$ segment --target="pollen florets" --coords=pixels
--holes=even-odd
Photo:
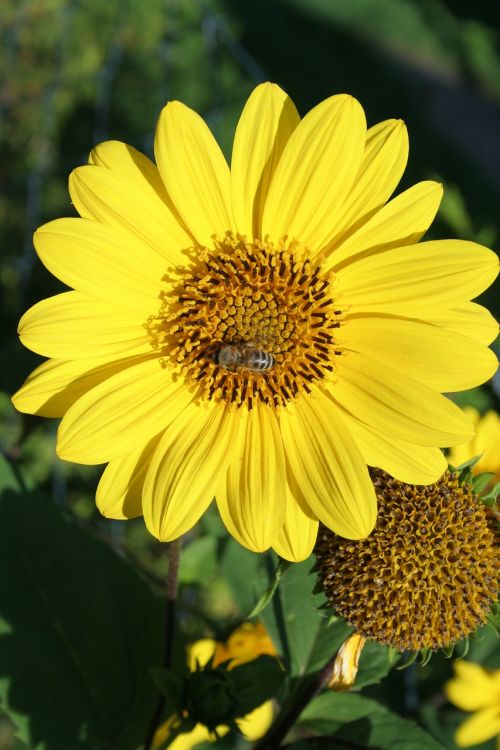
[[[306,251],[295,242],[284,242],[277,248],[270,243],[251,242],[228,235],[223,241],[215,241],[213,250],[205,249],[179,284],[174,285],[174,294],[164,299],[160,313],[149,325],[157,346],[161,347],[167,359],[182,372],[188,382],[195,386],[201,397],[251,407],[255,399],[274,406],[283,405],[299,393],[309,391],[311,384],[333,376],[335,355],[341,353],[335,342],[335,331],[341,323],[342,313],[336,307],[332,296],[335,280],[333,274],[323,274],[320,265],[311,262]]]
[[[380,470],[373,470],[372,475],[379,503],[377,526],[368,538],[357,541],[345,540],[324,527],[320,527],[316,551],[322,583],[331,605],[363,636],[391,646],[399,651],[442,648],[452,645],[484,624],[492,604],[497,599],[500,568],[498,540],[486,507],[481,503],[469,484],[459,482],[458,476],[447,472],[437,483],[427,486],[419,486],[402,483]]]

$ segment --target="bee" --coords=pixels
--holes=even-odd
[[[235,371],[245,369],[254,372],[261,372],[269,370],[273,368],[275,364],[275,360],[272,354],[257,348],[254,344],[244,343],[234,344],[225,344],[218,349],[215,354],[214,361],[219,365],[230,371]]]

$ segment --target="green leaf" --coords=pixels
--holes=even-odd
[[[9,489],[16,491],[20,491],[22,488],[22,479],[15,464],[11,463],[1,451],[0,454],[0,487],[2,491]]]
[[[475,493],[480,494],[484,490],[492,478],[495,477],[495,473],[491,472],[484,472],[474,476],[472,480],[472,485]]]
[[[40,493],[14,491],[8,474],[0,499],[0,700],[20,729],[20,738],[36,749],[57,750],[68,748],[75,750],[135,750],[141,748],[158,697],[147,669],[161,662],[163,643],[163,607],[130,565],[116,555],[109,547],[69,521],[54,504]]]
[[[221,575],[228,584],[235,601],[241,611],[242,615],[246,615],[254,607],[257,600],[257,591],[264,587],[259,583],[264,560],[264,556],[251,552],[240,545],[232,538],[228,537],[223,547],[219,562]]]
[[[245,716],[266,701],[276,696],[286,675],[276,659],[267,655],[263,655],[252,661],[234,668],[229,673],[231,680],[235,686],[238,699],[238,716]]]
[[[325,692],[313,699],[302,713],[298,723],[322,734],[326,734],[356,742],[362,745],[384,750],[443,750],[443,746],[416,724],[393,713],[383,706],[372,700],[356,694]]]
[[[217,540],[212,536],[205,536],[191,542],[183,548],[179,568],[179,583],[190,584],[197,584],[204,583],[214,575],[216,570],[216,564]]]
[[[268,607],[263,611],[262,618],[280,654],[287,664],[287,670],[292,677],[310,674],[323,667],[328,660],[334,655],[351,630],[341,618],[333,620],[317,609],[326,601],[323,594],[314,594],[316,575],[312,570],[315,559],[312,555],[308,560],[292,565],[282,579],[274,597],[272,607]]]
[[[258,616],[268,605],[275,593],[282,577],[292,564],[291,562],[280,558],[276,567],[273,575],[270,580],[268,587],[261,596],[247,617],[248,620]]]
[[[500,494],[500,483],[496,483],[485,495],[481,496],[481,501],[489,507],[494,507],[497,501],[497,499]]]
[[[360,657],[358,673],[355,681],[354,688],[358,689],[378,682],[387,675],[401,657],[400,654],[391,654],[387,646],[383,646],[373,641],[367,640],[364,646]]]

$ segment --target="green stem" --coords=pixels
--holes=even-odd
[[[292,564],[289,561],[279,558],[278,564],[271,578],[268,588],[262,595],[252,610],[248,615],[246,619],[252,619],[262,612],[264,608],[268,605],[277,589],[280,581],[283,575]]]
[[[284,707],[284,709],[265,736],[254,746],[254,750],[277,750],[281,742],[286,736],[310,701],[327,685],[332,675],[336,654],[334,654],[325,665],[313,678],[305,688],[298,694],[297,698],[289,708]]]
[[[165,626],[166,630],[165,634],[164,653],[162,666],[166,670],[171,670],[174,646],[176,610],[178,582],[178,576],[181,547],[181,538],[168,543],[168,566],[165,607]],[[165,705],[165,698],[160,695],[156,709],[150,723],[146,739],[144,746],[145,750],[151,750],[153,740],[155,733],[161,722]]]

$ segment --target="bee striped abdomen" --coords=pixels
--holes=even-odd
[[[273,355],[268,352],[246,344],[226,344],[218,349],[215,355],[214,360],[217,364],[229,370],[240,370],[244,369],[256,372],[261,372],[269,370],[274,367],[275,361]]]

